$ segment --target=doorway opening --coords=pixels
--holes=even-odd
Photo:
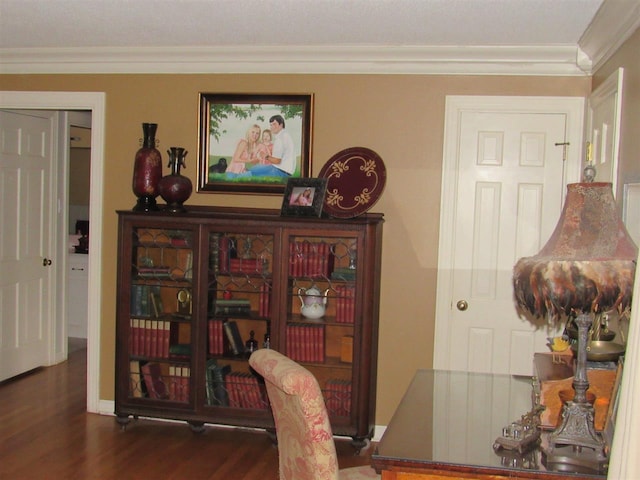
[[[0,91],[0,108],[26,110],[30,109],[68,111],[72,110],[91,112],[91,162],[90,185],[91,195],[89,212],[91,247],[88,256],[89,271],[88,286],[87,335],[87,411],[94,413],[108,413],[109,407],[100,408],[99,390],[100,378],[100,313],[102,300],[101,295],[101,256],[103,204],[105,107],[105,92],[48,92]],[[67,339],[64,325],[65,319],[58,308],[50,322],[50,365],[65,359]],[[58,228],[58,246],[57,257],[62,258],[62,250],[67,247],[66,243],[67,233]]]

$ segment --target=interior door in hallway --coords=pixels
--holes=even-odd
[[[0,346],[0,381],[49,363],[49,347],[50,325],[52,316],[50,288],[54,273],[52,262],[54,232],[52,228],[56,202],[52,202],[50,181],[53,164],[53,112],[44,112],[28,114],[5,111],[0,111],[0,241]]]
[[[519,110],[515,98],[513,107],[494,112],[491,108],[451,112],[456,117],[447,126],[448,135],[445,147],[445,161],[443,182],[434,367],[447,369],[531,375],[533,355],[536,351],[547,351],[546,338],[550,333],[545,329],[536,329],[529,321],[519,318],[514,307],[511,269],[519,258],[536,254],[547,241],[559,218],[567,181],[567,157],[572,147],[579,150],[581,125],[576,131],[579,138],[569,138],[570,124],[578,122],[577,118],[569,119],[566,113]],[[580,154],[573,152],[574,162],[579,163]]]

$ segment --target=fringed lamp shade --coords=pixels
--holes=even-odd
[[[538,317],[547,317],[550,322],[557,322],[565,315],[585,313],[596,313],[613,310],[621,312],[630,307],[638,250],[617,213],[611,183],[579,183],[568,185],[566,201],[559,221],[550,239],[537,255],[520,259],[514,267],[513,282],[516,307],[521,316],[528,314]]]

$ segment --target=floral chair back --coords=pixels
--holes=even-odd
[[[315,377],[306,369],[294,361],[274,350],[262,348],[251,355],[249,363],[264,379],[275,422],[279,457],[279,480],[351,480],[380,478],[371,467],[367,466],[339,470],[336,451],[330,423],[321,390]]]

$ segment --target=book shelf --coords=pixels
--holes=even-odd
[[[198,432],[208,423],[274,429],[274,425],[263,381],[250,370],[247,359],[255,348],[275,348],[312,371],[321,385],[335,435],[352,436],[355,447],[361,447],[374,433],[381,247],[383,215],[369,214],[350,220],[280,217],[279,213],[271,210],[193,207],[186,213],[119,211],[117,339],[116,343],[116,416],[124,427],[132,417],[141,416],[185,420]],[[322,305],[321,314],[311,316],[304,307],[307,292],[320,292],[312,299]]]

